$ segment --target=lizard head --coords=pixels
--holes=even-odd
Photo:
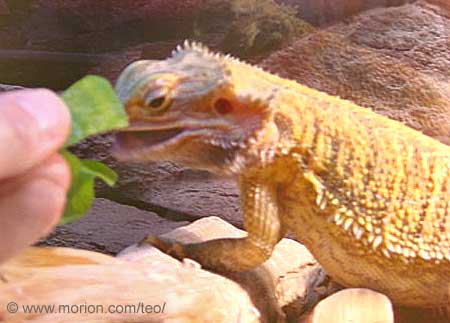
[[[120,160],[148,161],[167,160],[179,162],[191,168],[204,169],[219,173],[234,173],[249,160],[250,148],[258,143],[270,143],[278,140],[276,129],[272,129],[269,122],[271,113],[270,102],[275,92],[275,88],[269,79],[275,77],[257,68],[239,61],[234,58],[213,53],[199,44],[185,42],[184,46],[179,46],[168,59],[160,61],[148,60],[134,62],[123,71],[117,82],[116,89],[121,100],[124,104],[130,121],[130,127],[117,133],[114,154]],[[263,135],[265,140],[258,140]]]

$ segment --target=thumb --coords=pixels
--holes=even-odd
[[[0,180],[9,177],[15,176],[31,168],[47,158],[61,147],[64,143],[69,133],[70,127],[70,114],[66,106],[58,96],[49,90],[39,89],[37,90],[31,90],[15,91],[0,95]]]

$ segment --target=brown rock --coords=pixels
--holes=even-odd
[[[38,0],[2,0],[11,13],[7,18],[0,19],[0,36],[2,49],[24,49],[33,51],[24,56],[13,53],[3,53],[0,57],[0,68],[4,82],[34,87],[42,86],[61,91],[88,72],[104,75],[113,81],[123,66],[140,56],[133,53],[137,47],[143,48],[146,43],[151,54],[144,53],[144,57],[154,56],[166,57],[173,47],[167,48],[166,43],[180,43],[184,38],[198,39],[215,49],[234,52],[238,56],[245,57],[252,62],[258,62],[273,50],[290,42],[293,37],[310,31],[310,27],[287,9],[276,5],[273,0],[264,0],[264,6],[256,0],[235,1],[232,7],[241,8],[232,12],[229,1],[217,0],[195,0],[183,1],[169,0],[145,1],[113,0],[92,2],[88,0],[58,0],[54,1]],[[298,0],[301,11],[311,15],[321,14],[325,17],[339,12],[339,19],[346,17],[353,12],[377,5],[389,5],[403,1],[360,0],[331,2],[327,0],[318,2]],[[40,54],[51,52],[68,52],[81,58],[77,61],[65,61],[49,59],[50,55]],[[80,57],[87,53],[101,55],[100,60],[92,63]],[[131,61],[128,54],[133,54]]]
[[[311,315],[301,322],[308,323],[326,323],[330,322],[339,323],[348,323],[352,322],[365,323],[394,323],[394,315],[391,302],[385,295],[366,289],[345,289],[321,301],[314,309]]]
[[[89,70],[89,74],[93,74],[100,75],[107,78],[114,84],[123,69],[132,62],[141,59],[164,59],[168,57],[176,46],[183,43],[184,39],[173,39],[175,40],[149,42],[145,42],[138,45],[129,47],[123,51],[121,51],[105,54],[100,63]]]
[[[450,314],[444,309],[441,310],[431,309],[409,308],[403,307],[394,307],[395,313],[395,323],[446,323],[450,322]]]
[[[3,0],[0,0],[0,17],[5,16],[7,16],[11,14],[11,12],[8,7],[7,3]]]
[[[410,66],[415,70],[432,77],[434,81],[450,82],[450,19],[439,14],[443,12],[436,7],[429,5],[424,1],[418,3],[395,8],[373,10],[354,18],[347,24],[338,24],[327,31],[342,35],[348,35],[348,42],[354,45],[367,47],[374,51],[392,58],[398,58],[402,63]]]
[[[0,69],[2,72],[2,82],[13,84],[19,84],[23,86],[34,87],[48,87],[57,90],[63,90],[82,77],[94,66],[103,60],[103,56],[78,53],[75,54],[71,53],[40,51],[18,50],[4,50],[0,49]]]
[[[35,0],[1,0],[6,3],[10,10],[12,14],[17,15],[23,14],[30,10]]]
[[[108,254],[114,254],[131,245],[138,242],[150,234],[157,235],[168,232],[176,228],[187,224],[187,222],[177,222],[169,221],[160,217],[156,213],[143,211],[135,208],[123,205],[104,199],[96,199],[92,208],[87,215],[74,223],[58,226],[54,230],[40,245],[70,247],[89,250],[96,251]]]
[[[189,0],[185,1],[171,0],[112,0],[91,2],[91,0],[55,0],[51,1],[39,0],[37,2],[39,6],[48,10],[55,10],[61,18],[70,21],[70,24],[78,30],[84,32],[104,30],[113,28],[119,26],[134,25],[138,22],[147,22],[151,23],[156,21],[164,23],[169,29],[173,23],[179,23],[191,18],[201,9],[206,0]]]
[[[280,75],[311,87],[349,100],[399,121],[426,134],[445,142],[450,142],[450,20],[438,15],[426,5],[412,4],[396,8],[382,9],[375,9],[352,19],[346,24],[342,23],[300,39],[290,47],[272,55],[261,63],[263,67]]]
[[[419,0],[419,2],[424,2],[432,4],[437,6],[436,11],[439,14],[447,16],[449,19],[450,17],[450,2],[446,0]]]
[[[39,0],[33,0],[33,10],[29,12],[27,18],[20,27],[27,38],[26,49],[43,50],[102,53],[119,50],[145,42],[164,40],[175,38],[186,38],[192,33],[193,25],[193,19],[198,11],[202,9],[203,0],[178,1],[174,0],[157,0],[153,1],[139,0],[135,1],[125,0],[92,1],[88,0],[57,0],[53,1]]]
[[[265,56],[269,53],[290,43],[294,37],[309,33],[313,28],[310,24],[296,17],[296,10],[286,5],[280,5],[273,0],[243,0],[225,1],[209,1],[207,8],[200,13],[197,21],[196,28],[197,34],[208,33],[216,25],[222,25],[218,29],[225,35],[220,50],[235,55],[242,58],[252,58],[256,56]]]
[[[278,0],[277,2],[286,4],[298,7],[298,16],[303,19],[315,25],[319,26],[329,24],[349,17],[353,15],[375,7],[383,7],[398,6],[415,0]]]
[[[20,261],[14,261],[4,264],[0,270],[0,319],[6,322],[90,322],[94,323],[137,322],[260,322],[260,317],[245,291],[235,283],[225,278],[199,269],[187,263],[182,264],[161,253],[155,255],[152,262],[144,263],[135,263],[112,259],[104,259],[104,255],[99,255],[99,261],[91,253],[87,256],[86,251],[50,249],[50,251],[33,250]],[[25,314],[22,307],[31,305],[48,305],[50,313],[34,311]],[[12,301],[18,304],[18,313],[8,313],[5,305]],[[36,257],[31,256],[33,252],[37,253]],[[58,264],[54,261],[55,254]]]
[[[278,310],[283,307],[290,317],[297,317],[313,306],[322,295],[315,294],[314,289],[324,282],[325,275],[317,262],[303,245],[290,239],[283,239],[276,247],[270,259],[253,270],[243,273],[227,274],[226,276],[237,282],[246,289],[263,316],[268,317],[270,322],[284,315]],[[229,237],[235,238],[245,236],[245,232],[237,229],[228,223],[216,217],[209,217],[197,221],[185,227],[181,227],[161,236],[184,243],[194,243],[214,239]],[[133,246],[120,253],[118,257],[129,261],[145,263],[154,261],[155,248],[148,245]]]

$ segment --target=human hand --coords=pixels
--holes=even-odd
[[[0,95],[0,263],[18,252],[49,232],[52,227],[57,223],[64,209],[67,191],[70,183],[70,172],[63,158],[57,153],[67,139],[70,129],[70,114],[64,103],[53,93],[47,90],[25,90],[5,93]]]

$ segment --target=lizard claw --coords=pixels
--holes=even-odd
[[[187,256],[184,246],[180,243],[176,241],[166,238],[153,236],[149,236],[139,242],[139,246],[143,245],[148,244],[173,257],[179,260],[186,258]]]

